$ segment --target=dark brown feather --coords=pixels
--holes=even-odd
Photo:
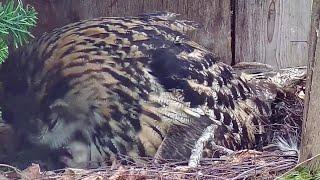
[[[155,14],[151,16],[102,18],[79,22],[56,29],[14,52],[10,53],[10,57],[2,67],[0,75],[4,88],[4,98],[1,102],[5,114],[13,114],[12,119],[6,119],[17,131],[35,145],[45,146],[58,151],[65,148],[72,158],[66,162],[68,166],[78,167],[87,166],[89,161],[100,162],[111,159],[118,154],[124,154],[133,157],[154,156],[164,137],[171,140],[165,151],[184,151],[180,157],[189,155],[193,144],[204,127],[213,123],[219,124],[219,131],[215,132],[216,143],[231,149],[254,148],[258,145],[257,137],[264,134],[264,126],[266,118],[269,114],[268,110],[246,83],[235,74],[230,66],[216,60],[213,54],[187,38],[184,33],[195,28],[191,22],[177,20],[170,14]],[[194,134],[180,134],[171,129],[178,127],[194,128],[195,136],[179,142],[181,138]],[[184,141],[190,145],[186,147]]]

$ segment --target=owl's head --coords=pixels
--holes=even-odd
[[[54,87],[50,88],[50,92],[48,89],[38,88],[37,84],[34,82],[35,77],[30,76],[28,69],[19,69],[19,65],[11,63],[5,64],[0,73],[1,75],[1,86],[0,105],[3,117],[6,122],[11,125],[14,129],[22,138],[26,138],[30,142],[36,144],[49,146],[51,148],[59,148],[66,144],[78,131],[82,131],[83,127],[87,127],[91,123],[88,119],[90,115],[90,109],[85,99],[86,95],[82,93],[83,94],[62,93],[63,91],[67,91],[67,87],[62,85],[61,83]],[[20,71],[19,74],[15,72]]]

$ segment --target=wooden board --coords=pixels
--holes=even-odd
[[[320,137],[319,139],[320,130],[319,126],[320,122],[320,110],[320,98],[319,100],[320,93],[319,88],[320,90],[320,39],[319,35],[320,23],[320,0],[313,0],[312,19],[312,24],[309,39],[310,45],[308,51],[309,56],[308,71],[308,78],[307,80],[304,113],[304,118],[302,128],[302,139],[300,151],[300,162],[304,162],[303,164],[309,167],[313,170],[318,170],[320,163],[320,156],[319,158],[320,150]],[[313,160],[307,160],[311,158]],[[317,158],[313,157],[317,156]]]
[[[63,25],[80,20],[102,16],[116,16],[135,15],[158,11],[168,11],[181,14],[181,18],[196,21],[204,26],[194,34],[191,34],[192,39],[208,48],[216,54],[225,62],[230,64],[232,60],[231,47],[231,28],[230,19],[231,15],[230,6],[230,1],[220,0],[147,0],[44,0],[23,0],[23,2],[33,5],[39,13],[39,23],[37,28],[33,32],[37,35]]]
[[[270,64],[271,65],[277,68],[306,65],[307,63],[307,51],[308,43],[307,43],[310,26],[310,22],[311,6],[312,0],[265,0],[261,1],[241,0],[235,0],[235,62],[246,61],[252,61]]]

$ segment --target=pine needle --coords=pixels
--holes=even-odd
[[[13,44],[15,48],[22,45],[27,42],[29,38],[33,38],[33,35],[28,31],[36,25],[37,13],[34,8],[28,5],[24,8],[21,0],[13,1],[15,0],[8,0],[6,4],[0,3],[0,64],[4,62],[8,55],[8,47],[10,36],[13,40]]]
[[[8,56],[8,47],[4,40],[0,39],[0,63],[1,65],[4,61],[4,58],[5,60]]]

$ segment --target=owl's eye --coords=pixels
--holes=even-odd
[[[49,126],[49,130],[53,129],[55,127],[58,122],[59,118],[57,114],[55,113],[50,116]]]

